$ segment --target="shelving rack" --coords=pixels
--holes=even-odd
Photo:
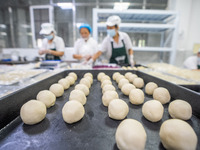
[[[120,25],[120,31],[126,32],[129,33],[157,33],[161,34],[160,45],[159,47],[133,47],[134,52],[135,51],[143,51],[170,52],[170,56],[169,63],[173,64],[174,61],[176,56],[176,50],[177,32],[177,28],[179,17],[178,18],[178,13],[174,11],[158,10],[133,10],[119,11],[111,9],[95,9],[97,8],[93,9],[93,36],[98,42],[99,33],[102,32],[106,32],[106,25],[105,23],[108,17],[112,15],[117,15],[121,18],[122,22]]]

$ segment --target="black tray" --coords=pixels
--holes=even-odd
[[[113,150],[117,149],[115,142],[115,132],[117,127],[121,121],[117,121],[109,118],[107,112],[107,107],[103,107],[101,99],[102,95],[100,84],[96,79],[97,74],[102,71],[111,76],[116,70],[112,71],[108,70],[72,70],[78,74],[79,80],[74,84],[77,84],[84,73],[89,72],[93,73],[94,77],[94,83],[90,89],[90,93],[87,98],[87,102],[85,106],[85,115],[82,120],[74,124],[66,124],[63,120],[61,111],[63,106],[68,100],[70,92],[74,89],[75,85],[71,86],[68,90],[66,90],[63,96],[57,99],[55,106],[48,109],[46,118],[40,123],[31,126],[23,124],[19,115],[19,110],[22,104],[31,99],[34,99],[39,90],[48,89],[50,85],[56,82],[61,78],[65,77],[70,71],[65,71],[19,91],[0,100],[1,120],[4,120],[4,124],[10,116],[17,117],[0,131],[0,149],[46,149],[51,150],[55,149],[60,150],[72,149],[99,150]],[[113,84],[116,88],[120,98],[126,101],[129,106],[129,113],[127,117],[135,119],[142,123],[146,131],[147,135],[146,150],[160,150],[164,149],[159,138],[159,130],[162,122],[170,118],[167,110],[168,104],[164,105],[164,115],[162,120],[156,123],[151,123],[144,118],[141,111],[142,105],[135,106],[130,103],[128,97],[122,94],[123,93],[119,90],[115,81],[113,81]],[[200,139],[200,128],[199,130],[200,121],[198,117],[200,116],[200,100],[199,102],[200,95],[183,87],[167,82],[140,72],[130,71],[136,73],[145,80],[146,83],[150,81],[156,82],[160,86],[166,87],[170,92],[173,100],[178,98],[187,100],[193,107],[194,114],[188,122],[194,129],[199,139]],[[145,95],[145,101],[152,99],[152,97]],[[118,70],[123,74],[129,71]],[[200,149],[200,142],[198,142],[198,149]]]

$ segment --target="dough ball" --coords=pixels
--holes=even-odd
[[[136,89],[134,85],[129,83],[125,84],[124,84],[121,89],[121,90],[123,94],[128,96],[129,95],[131,90],[134,89]]]
[[[83,105],[85,105],[86,101],[86,97],[84,93],[80,90],[75,90],[71,91],[69,98],[69,100],[74,100],[78,101]]]
[[[66,123],[71,124],[77,122],[82,119],[85,113],[85,110],[83,106],[80,102],[76,101],[70,101],[66,102],[62,109],[62,113],[63,119]]]
[[[101,73],[98,73],[97,77],[98,81],[101,81],[101,78],[106,74],[103,72],[99,72]]]
[[[139,105],[143,103],[144,101],[144,94],[142,90],[140,89],[133,89],[130,91],[129,98],[129,99],[132,104]]]
[[[127,80],[128,78],[129,82],[133,83],[133,80],[138,77],[136,74],[132,74],[128,76],[127,75]]]
[[[121,75],[119,75],[116,77],[116,81],[118,84],[121,79],[126,79],[125,76]]]
[[[171,98],[169,91],[165,88],[161,87],[159,87],[155,89],[153,93],[153,99],[160,101],[162,104],[165,104],[169,102]]]
[[[126,72],[125,74],[125,78],[129,79],[128,78],[131,74],[132,76],[132,72]]]
[[[125,118],[128,114],[129,110],[129,108],[127,104],[127,103],[120,99],[115,99],[111,101],[108,106],[108,114],[110,118],[117,120],[121,120]]]
[[[43,90],[41,91],[37,94],[36,99],[44,103],[46,106],[48,108],[54,105],[56,100],[56,96],[51,92],[48,90]]]
[[[85,72],[84,77],[90,76],[88,77],[91,77],[93,80],[93,76],[92,73],[88,73],[90,72],[86,73]]]
[[[102,89],[102,93],[106,93],[104,92],[111,90],[116,91],[115,87],[113,85],[109,84],[105,85]]]
[[[82,78],[80,81],[80,84],[85,84],[89,89],[91,86],[91,85],[90,81],[86,78]]]
[[[119,97],[118,98],[118,93],[115,91],[107,91],[103,94],[102,98],[102,102],[104,106],[108,106],[110,102],[114,99],[118,99]]]
[[[75,81],[74,77],[70,76],[66,76],[65,79],[67,79],[70,83],[70,85],[72,85],[76,82]]]
[[[53,92],[55,96],[58,97],[62,96],[64,94],[64,90],[63,86],[57,83],[53,84],[52,84],[49,89],[50,92],[51,90],[52,94]]]
[[[89,92],[89,88],[84,84],[77,84],[75,87],[76,90],[80,90],[86,95],[84,96],[88,96],[90,91]]]
[[[163,106],[159,101],[155,100],[152,100],[145,102],[142,107],[142,112],[144,117],[148,120],[152,122],[156,122],[162,119],[164,111],[164,107]]]
[[[149,95],[153,95],[154,90],[159,87],[158,86],[157,84],[153,82],[150,82],[146,84],[145,89],[145,93]]]
[[[89,80],[91,85],[93,84],[93,78],[89,76],[85,76],[87,77],[83,77]]]
[[[76,73],[72,72],[71,71],[68,75],[68,76],[72,76],[76,82],[77,78],[78,78]]]
[[[187,102],[183,100],[175,100],[169,104],[168,111],[171,117],[175,119],[179,119],[186,120],[190,119],[192,115],[192,109],[191,105]]]
[[[112,79],[115,80],[116,80],[117,76],[122,74],[118,73],[120,72],[115,72],[114,74],[113,72]]]
[[[123,78],[123,79],[120,80],[118,84],[118,87],[121,89],[123,85],[129,83],[129,81],[128,80]]]
[[[143,126],[139,121],[132,119],[126,119],[122,121],[117,128],[115,135],[115,138],[117,146],[120,150],[143,150],[145,149],[146,141],[147,136],[145,130]]]
[[[22,120],[25,124],[32,125],[38,123],[44,119],[46,115],[46,107],[44,103],[40,101],[35,100],[31,100],[27,102],[21,107],[20,114]]]
[[[70,83],[69,80],[68,80],[65,78],[61,79],[57,82],[63,86],[64,90],[68,89],[70,87]]]
[[[143,88],[144,84],[144,80],[142,78],[138,77],[136,77],[133,81],[133,86],[134,84],[136,88]]]
[[[197,136],[193,129],[192,128],[187,122],[177,119],[169,119],[162,123],[159,134],[160,136],[161,141],[163,145],[166,149],[181,150],[196,150],[197,144]]]
[[[109,80],[105,80],[101,83],[101,87],[102,89],[105,85],[109,84],[111,84],[113,83]]]
[[[108,75],[104,75],[101,79],[101,83],[105,80],[111,80],[109,76]]]

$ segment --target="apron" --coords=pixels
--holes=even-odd
[[[45,60],[60,60],[60,57],[59,56],[55,56],[51,54],[46,54],[45,56]],[[54,49],[50,49],[56,51],[55,47]]]
[[[122,65],[130,63],[128,61],[128,57],[126,51],[125,45],[123,40],[122,39],[123,47],[118,48],[114,48],[113,45],[113,41],[111,42],[112,50],[112,55],[110,59],[110,63],[115,63],[119,65]]]

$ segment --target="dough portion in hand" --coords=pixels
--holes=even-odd
[[[32,125],[38,123],[44,119],[46,115],[46,107],[44,103],[40,101],[35,100],[31,100],[27,102],[21,107],[20,112],[20,116],[22,120],[25,124]]]
[[[140,89],[133,89],[130,91],[129,98],[129,99],[132,104],[139,105],[143,103],[144,101],[144,94],[142,90]]]
[[[76,101],[68,101],[68,103],[67,101],[62,109],[62,113],[63,119],[66,123],[71,124],[77,122],[82,119],[85,113],[85,110],[83,106],[80,102]]]
[[[64,89],[65,90],[69,88],[70,86],[70,81],[65,78],[63,78],[59,80],[58,83],[62,85]]]
[[[153,95],[154,90],[159,87],[158,86],[157,84],[153,82],[150,82],[146,84],[145,89],[145,93],[149,95]]]
[[[64,94],[64,90],[63,86],[57,83],[53,84],[52,84],[49,89],[50,92],[51,90],[52,94],[53,92],[55,96],[58,97],[62,96]]]
[[[77,84],[75,87],[76,90],[80,90],[86,95],[84,96],[88,96],[90,91],[89,92],[89,88],[84,84]]]
[[[145,148],[147,136],[145,130],[143,126],[139,121],[132,119],[126,119],[122,121],[117,128],[115,135],[115,138],[117,146],[120,150],[144,150]]]
[[[39,92],[36,97],[37,100],[43,102],[46,106],[48,108],[54,105],[56,100],[56,97],[51,91],[47,90],[43,90]]]
[[[192,109],[191,105],[187,102],[183,100],[178,100],[180,99],[176,100],[175,100],[169,104],[168,111],[171,117],[175,119],[179,119],[186,120],[190,119],[192,116]]]
[[[83,105],[85,105],[86,101],[87,100],[85,94],[80,90],[76,90],[76,89],[72,91],[71,92],[69,98],[69,100],[74,100],[78,101]]]
[[[111,91],[107,91],[103,94],[102,98],[102,102],[104,106],[108,106],[110,102],[114,99],[118,99],[119,97],[117,92],[115,91],[109,90]]]
[[[131,90],[134,89],[136,89],[134,85],[129,83],[125,84],[124,84],[121,89],[121,90],[123,94],[128,96],[129,95]]]
[[[129,110],[129,108],[127,104],[127,103],[120,99],[115,99],[111,101],[108,106],[108,113],[109,117],[113,119],[120,120],[124,119],[128,114]]]
[[[145,102],[142,107],[142,113],[144,117],[148,120],[152,122],[156,122],[161,120],[163,116],[164,111],[164,107],[163,106],[159,101],[155,100],[151,100],[146,102]]]
[[[196,150],[197,146],[197,140],[198,142],[197,136],[192,127],[186,122],[179,119],[169,119],[162,123],[159,134],[160,136],[161,141],[163,145],[166,149],[183,150]]]
[[[136,77],[133,81],[133,85],[137,88],[143,88],[144,84],[144,80],[142,78],[138,77]]]
[[[153,99],[160,101],[162,104],[165,104],[169,102],[171,98],[169,91],[165,88],[161,87],[159,87],[155,89],[153,93]]]

